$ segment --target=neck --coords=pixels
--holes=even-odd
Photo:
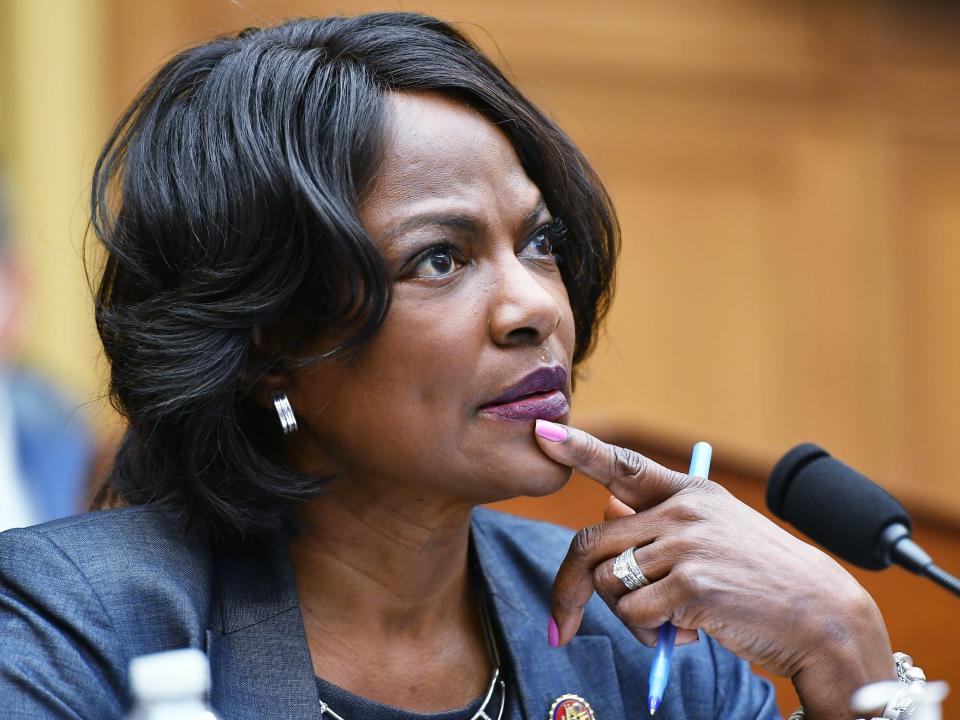
[[[405,495],[397,482],[374,487],[344,479],[329,491],[304,507],[299,519],[306,528],[291,541],[291,558],[315,674],[368,699],[422,712],[435,712],[461,707],[484,692],[491,668],[469,571],[470,506],[464,502],[425,498],[422,491]],[[451,674],[451,667],[462,671]]]
[[[470,507],[460,502],[434,501],[366,488],[344,481],[304,507],[299,517],[305,529],[291,541],[291,556],[305,622],[338,627],[363,627],[371,633],[413,639],[474,618],[468,558],[470,519]]]

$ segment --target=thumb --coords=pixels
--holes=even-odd
[[[612,495],[609,498],[603,513],[604,520],[607,521],[635,514],[635,511]]]

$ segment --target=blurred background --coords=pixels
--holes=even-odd
[[[960,6],[930,2],[594,1],[438,0],[400,3],[239,0],[0,0],[0,159],[6,203],[0,269],[0,405],[52,408],[43,426],[68,445],[57,464],[45,457],[48,483],[73,473],[47,512],[82,506],[89,480],[102,473],[121,425],[101,398],[106,368],[99,355],[82,258],[91,167],[113,121],[165,58],[213,35],[295,16],[397,9],[429,12],[458,24],[573,136],[604,178],[620,214],[624,240],[617,295],[604,336],[578,383],[574,422],[684,469],[691,444],[701,438],[715,445],[715,477],[748,502],[762,509],[763,481],[776,458],[798,441],[815,441],[886,486],[913,511],[919,539],[947,570],[960,573],[960,471],[954,467],[960,426]],[[960,714],[958,601],[897,569],[882,574],[856,573],[888,617],[894,648],[910,652],[929,677],[954,681],[947,713]],[[598,520],[605,496],[579,477],[558,497],[509,503],[507,509],[577,527]],[[37,518],[47,491],[15,500]],[[6,398],[24,383],[32,389],[28,403]],[[788,715],[795,700],[782,682],[782,708]],[[0,452],[11,421],[0,411]]]

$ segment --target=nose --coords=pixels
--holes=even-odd
[[[497,265],[496,276],[493,281],[492,298],[489,310],[489,324],[491,337],[495,344],[505,347],[522,346],[539,346],[556,330],[561,321],[561,309],[558,299],[542,281],[515,255],[510,253]]]

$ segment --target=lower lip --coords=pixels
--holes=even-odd
[[[564,393],[558,390],[548,393],[533,395],[508,403],[486,406],[481,409],[481,413],[494,416],[499,419],[524,421],[540,419],[547,420],[555,420],[565,416],[571,411]]]

